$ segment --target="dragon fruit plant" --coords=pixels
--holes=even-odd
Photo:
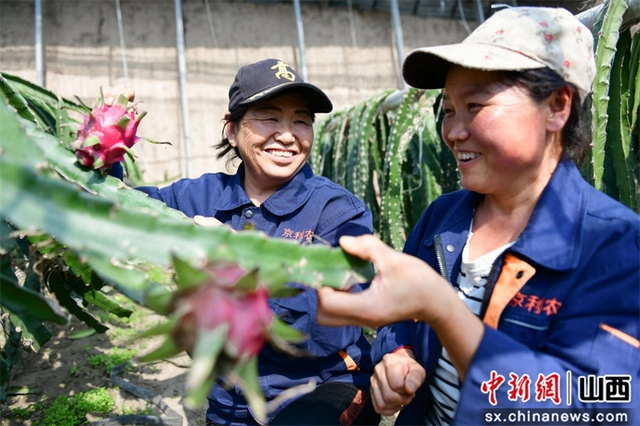
[[[59,270],[29,274],[34,280],[22,282],[7,269],[7,279],[0,280],[0,309],[9,309],[12,325],[33,321],[67,321],[60,306],[100,333],[108,328],[86,308],[93,306],[123,317],[128,313],[101,289],[109,287],[129,297],[133,301],[166,316],[168,321],[144,334],[165,336],[164,344],[141,359],[145,361],[166,358],[186,350],[193,359],[187,382],[185,403],[194,407],[203,403],[216,378],[241,387],[256,419],[265,420],[271,405],[276,406],[279,400],[266,403],[257,379],[257,353],[268,343],[295,355],[302,355],[295,344],[305,337],[272,314],[267,298],[291,296],[301,290],[286,285],[290,281],[313,288],[328,286],[341,289],[373,279],[373,265],[347,255],[342,250],[320,245],[305,246],[252,231],[234,233],[225,227],[200,227],[190,218],[103,172],[113,158],[108,147],[128,146],[122,139],[134,140],[140,116],[126,107],[125,98],[109,108],[101,101],[81,124],[67,113],[86,114],[90,109],[65,99],[21,79],[0,72],[0,264],[22,266],[28,272],[23,253],[50,260]],[[51,338],[39,328],[13,327],[15,338],[1,348],[12,357],[0,359],[0,402],[6,395],[12,365],[17,362],[22,341],[32,341],[35,352]],[[278,398],[287,398],[313,389],[313,383],[283,392]],[[79,150],[86,154],[91,166],[81,166]],[[31,284],[38,276],[44,282]],[[78,152],[68,148],[72,141]],[[93,136],[102,142],[92,144]],[[68,130],[80,126],[78,133]]]
[[[166,308],[170,313],[168,321],[143,333],[141,337],[164,335],[166,340],[160,347],[139,359],[144,362],[168,358],[184,351],[190,354],[193,360],[186,379],[186,404],[196,408],[203,403],[215,380],[219,377],[241,388],[256,418],[264,424],[269,409],[258,383],[257,356],[261,349],[268,342],[277,348],[293,355],[299,355],[300,351],[291,344],[305,340],[305,335],[292,328],[274,315],[268,303],[269,295],[284,296],[299,291],[282,283],[269,286],[261,280],[256,270],[249,271],[232,262],[219,262],[198,268],[174,257],[174,264],[178,289],[165,299]]]
[[[70,143],[70,148],[74,149],[80,164],[88,168],[103,170],[108,168],[115,163],[123,161],[125,153],[133,157],[131,149],[141,138],[136,135],[138,125],[147,112],[137,113],[137,106],[128,106],[130,99],[121,93],[115,104],[109,105],[105,103],[102,93],[93,111],[83,114],[83,122],[78,128],[76,140]]]

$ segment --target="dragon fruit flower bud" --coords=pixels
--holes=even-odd
[[[95,169],[105,169],[115,163],[123,161],[125,153],[131,153],[130,149],[141,139],[136,134],[138,126],[145,113],[136,116],[135,108],[126,106],[126,97],[124,106],[120,103],[109,106],[101,102],[89,113],[83,115],[83,123],[78,129],[76,141],[71,142],[70,147],[75,150],[78,160],[83,166]]]
[[[257,269],[248,270],[233,262],[199,262],[195,265],[174,256],[173,262],[176,273],[177,290],[168,295],[157,298],[157,306],[170,316],[170,321],[155,326],[143,333],[141,337],[164,335],[165,339],[161,346],[140,359],[145,362],[168,358],[186,350],[192,357],[193,361],[185,382],[187,394],[185,400],[187,406],[198,407],[203,403],[215,380],[223,377],[225,382],[238,386],[246,397],[253,414],[262,424],[266,424],[267,405],[259,385],[257,356],[267,342],[293,356],[303,356],[304,352],[292,344],[304,341],[306,336],[273,314],[269,302],[271,288],[262,279]]]
[[[195,334],[199,328],[211,330],[224,325],[229,327],[224,347],[225,354],[232,359],[238,359],[242,357],[252,357],[258,354],[269,339],[269,330],[272,321],[273,315],[268,303],[269,294],[267,289],[261,286],[250,292],[238,291],[215,282],[209,282],[200,286],[195,292],[191,292],[180,304],[179,310],[183,312],[180,321],[180,339],[183,345],[190,346],[184,349],[189,350],[193,347],[190,343],[196,340]],[[185,336],[184,333],[192,333],[193,337]]]

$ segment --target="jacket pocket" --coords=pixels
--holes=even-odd
[[[632,374],[638,370],[640,365],[640,341],[632,336],[606,324],[600,324],[592,350],[592,356],[597,359],[599,364],[598,371],[599,375],[612,374]]]

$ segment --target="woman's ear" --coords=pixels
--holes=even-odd
[[[570,115],[571,111],[573,90],[570,86],[564,86],[564,87],[557,89],[551,94],[547,100],[548,115],[547,120],[547,130],[551,132],[560,132],[566,123]]]
[[[237,147],[236,136],[236,128],[234,123],[230,121],[229,121],[225,124],[224,128],[225,136],[229,142],[232,147],[235,148]]]

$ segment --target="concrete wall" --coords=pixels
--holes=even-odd
[[[45,48],[46,87],[60,95],[71,99],[75,97],[92,106],[99,94],[99,86],[127,84],[135,89],[141,109],[148,112],[139,129],[139,134],[152,139],[172,142],[172,146],[140,143],[135,147],[146,181],[152,183],[186,176],[178,71],[174,0],[120,0],[129,80],[125,79],[115,0],[42,0],[42,31]],[[293,4],[266,4],[209,0],[211,14],[207,15],[206,2],[202,0],[183,0],[192,177],[207,172],[225,170],[225,163],[217,160],[212,146],[220,139],[222,118],[227,109],[228,89],[239,66],[269,57],[282,59],[301,72]],[[323,88],[332,100],[336,110],[355,104],[385,89],[402,87],[390,15],[384,12],[353,11],[351,18],[347,9],[306,5],[302,2],[302,16],[309,81]],[[0,70],[36,82],[34,4],[33,0],[0,0]],[[412,15],[401,15],[405,54],[417,47],[461,41],[468,34],[458,21],[420,18]]]

